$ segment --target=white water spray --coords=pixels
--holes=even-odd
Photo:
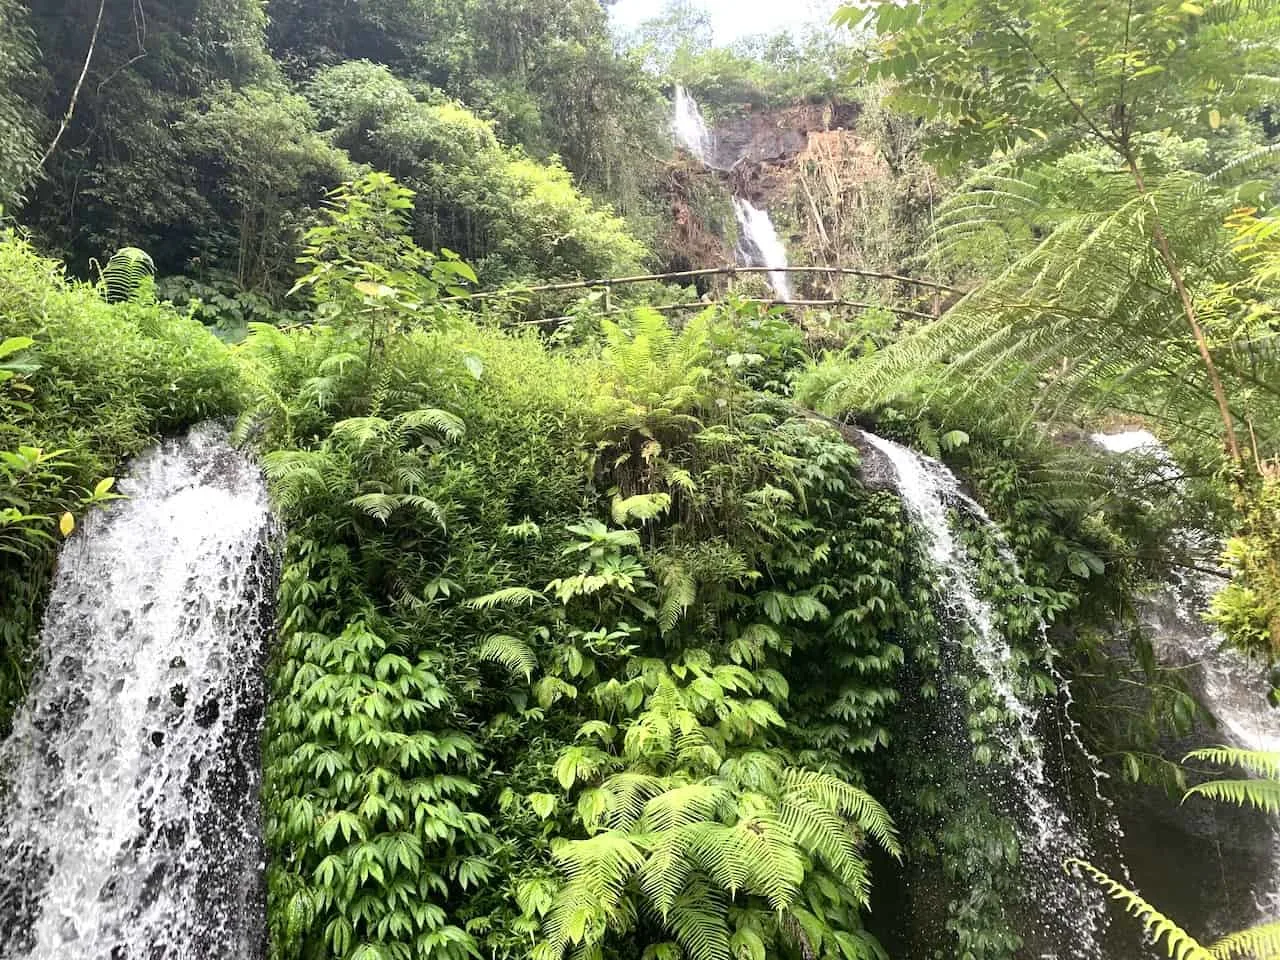
[[[194,957],[245,960],[261,955],[265,940],[258,791],[263,659],[274,579],[273,525],[262,475],[213,427],[200,427],[184,440],[166,442],[136,461],[119,489],[130,497],[90,516],[63,549],[43,628],[38,674],[0,754],[3,821],[0,831],[0,956],[7,960],[189,960]]]
[[[977,503],[960,492],[958,480],[945,465],[883,438],[864,432],[865,439],[894,465],[899,494],[920,530],[938,581],[936,592],[950,615],[964,626],[965,658],[972,662],[1007,715],[1001,733],[1002,761],[1014,783],[1016,795],[1005,799],[1019,829],[1023,883],[1027,904],[1038,918],[1039,929],[1021,931],[1034,936],[1042,958],[1093,960],[1102,956],[1101,940],[1107,926],[1105,902],[1096,889],[1083,880],[1066,875],[1062,863],[1071,858],[1090,861],[1093,855],[1082,833],[1055,800],[1055,786],[1047,776],[1040,739],[1035,729],[1040,715],[1035,703],[1022,694],[1017,656],[997,628],[995,610],[979,592],[976,567],[957,537],[949,511],[960,506],[995,532],[1012,573],[1017,567],[994,524]],[[954,736],[970,749],[966,730],[955,730]]]
[[[791,293],[786,268],[788,263],[786,248],[777,235],[776,230],[768,214],[743,198],[733,197],[733,206],[741,231],[738,255],[750,266],[770,267],[768,278],[776,297],[781,300],[791,300]]]
[[[677,85],[675,89],[673,128],[677,142],[686,149],[703,164],[710,166],[714,147],[714,141],[697,103],[682,86]]]

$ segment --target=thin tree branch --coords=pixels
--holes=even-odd
[[[39,161],[38,168],[42,169],[56,149],[71,122],[83,84],[86,78],[95,50],[104,14],[106,0],[100,0],[97,16],[89,47],[79,76],[72,93],[67,110],[59,128],[53,140]]]
[[[1096,137],[1105,144],[1118,152],[1122,152],[1118,143],[1099,128],[1080,103],[1067,89],[1056,73],[1041,57],[1026,38],[1010,20],[1006,24],[1021,44],[1055,85],[1074,111]]]

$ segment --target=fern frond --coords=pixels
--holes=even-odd
[[[144,296],[143,292],[149,289],[156,272],[154,261],[146,251],[136,247],[127,246],[120,249],[111,256],[100,272],[98,287],[107,301],[113,303],[132,301]]]
[[[1193,796],[1202,796],[1210,799],[1243,807],[1251,807],[1270,814],[1280,813],[1280,781],[1256,779],[1222,780],[1211,781],[1193,786],[1184,795],[1183,801]]]
[[[602,788],[610,792],[614,797],[613,812],[611,816],[611,823],[615,828],[628,829],[639,820],[649,799],[672,787],[670,779],[649,774],[634,772],[623,772],[611,776],[602,783]]]
[[[1105,890],[1108,896],[1124,905],[1125,911],[1139,920],[1157,945],[1163,937],[1168,956],[1177,960],[1214,960],[1214,956],[1185,931],[1139,895],[1089,863],[1073,859],[1066,862],[1066,866],[1077,868],[1088,875]]]
[[[427,430],[441,434],[450,441],[460,440],[465,435],[465,427],[461,419],[447,411],[431,408],[424,408],[401,414],[395,418],[394,423],[397,430],[404,433],[411,433]]]
[[[352,442],[358,448],[363,449],[377,442],[384,441],[391,431],[391,424],[383,418],[372,416],[368,417],[350,418],[335,423],[330,434],[335,438]]]
[[[732,793],[722,784],[711,782],[704,782],[684,785],[666,791],[652,798],[646,803],[637,828],[646,832],[672,830],[701,820],[718,819],[728,814],[732,804]]]
[[[887,810],[869,794],[832,775],[819,772],[792,768],[785,770],[782,777],[783,799],[792,796],[810,799],[824,807],[850,818],[863,830],[877,841],[885,851],[900,859],[902,852],[896,828]]]
[[[683,615],[695,601],[697,595],[696,582],[682,564],[671,562],[662,569],[659,579],[660,593],[661,598],[658,621],[661,632],[665,634],[673,630]]]
[[[545,601],[545,596],[540,592],[526,587],[514,586],[497,590],[485,595],[467,600],[465,604],[468,608],[478,610],[486,610],[499,607],[520,606],[530,606],[539,601]]]
[[[400,505],[399,498],[392,494],[380,493],[366,493],[351,499],[348,504],[366,515],[385,524]]]
[[[1274,960],[1280,956],[1280,922],[1271,922],[1223,937],[1209,947],[1209,952],[1218,960]]]
[[[492,662],[502,666],[514,675],[522,675],[526,681],[530,680],[537,665],[537,658],[527,643],[508,635],[490,635],[473,649],[473,654],[478,660]]]
[[[667,918],[668,925],[690,960],[731,960],[730,933],[727,926],[728,906],[721,894],[708,884],[692,883],[672,907]]]
[[[692,863],[685,855],[683,840],[678,833],[671,831],[656,836],[653,840],[649,855],[637,876],[639,885],[662,920],[666,920],[680,893],[686,884],[692,869]]]
[[[1280,781],[1280,753],[1244,749],[1221,745],[1192,751],[1184,759],[1184,763],[1195,761],[1207,762],[1219,766],[1237,766],[1256,776]]]

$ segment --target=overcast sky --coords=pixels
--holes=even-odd
[[[726,44],[744,35],[776,32],[793,26],[799,27],[828,15],[835,4],[834,0],[703,0],[699,5],[710,13],[717,44]],[[612,14],[617,24],[624,30],[633,28],[641,22],[659,14],[665,5],[664,0],[620,0],[613,8]]]

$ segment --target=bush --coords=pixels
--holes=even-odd
[[[541,163],[499,143],[490,124],[440,94],[421,100],[385,68],[368,62],[349,62],[320,72],[307,90],[323,126],[355,160],[391,173],[418,194],[413,229],[416,241],[429,249],[454,249],[472,261],[488,286],[518,278],[598,277],[632,272],[639,268],[647,253],[616,214],[579,193],[566,169],[557,162]]]
[[[196,421],[233,412],[237,406],[239,369],[227,349],[194,320],[168,306],[141,302],[107,303],[92,285],[67,281],[60,263],[39,256],[22,236],[9,229],[0,234],[0,341],[25,346],[0,360],[13,376],[0,379],[0,729],[7,727],[12,702],[23,687],[29,650],[56,554],[58,516],[82,510],[92,488],[124,458],[145,449],[160,434],[176,431]]]

